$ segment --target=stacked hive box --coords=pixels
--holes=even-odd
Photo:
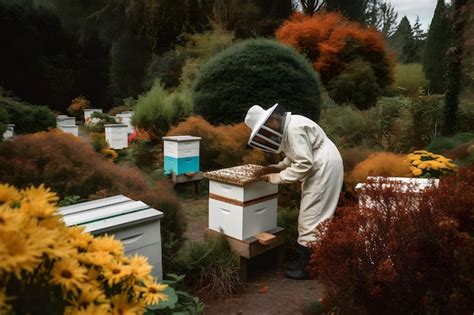
[[[123,243],[125,254],[132,256],[137,253],[148,257],[148,261],[153,267],[152,274],[160,280],[162,279],[162,265],[160,221],[163,216],[163,213],[150,207],[141,201],[134,201],[122,195],[115,196],[64,207],[59,209],[67,226],[84,226],[86,232],[89,232],[96,236],[107,234],[112,235]]]
[[[130,134],[133,132],[133,127],[131,123],[132,115],[133,117],[133,112],[129,111],[127,111],[117,114],[116,115],[116,121],[119,123],[127,125],[128,129],[127,128],[127,133]]]
[[[72,134],[76,136],[80,135],[79,134],[79,130],[77,125],[76,124],[76,118],[74,117],[69,117],[64,115],[61,115],[57,116],[57,127],[63,131],[63,132]]]
[[[239,240],[244,240],[261,233],[269,231],[277,227],[277,214],[278,186],[267,182],[260,181],[257,174],[263,167],[255,165],[245,165],[206,173],[205,175],[209,180],[209,229],[217,231],[221,231],[225,234]]]
[[[91,119],[91,117],[92,113],[96,112],[98,113],[102,113],[102,109],[92,109],[88,108],[90,109],[84,109],[84,120],[87,121]]]
[[[127,129],[128,131],[128,126],[124,124],[105,124],[105,134],[106,140],[110,148],[115,149],[122,149],[128,147],[128,136]]]
[[[390,177],[386,178],[382,177],[368,177],[369,182],[373,189],[378,189],[391,188],[395,189],[397,194],[404,194],[409,193],[412,197],[416,205],[417,199],[425,190],[438,187],[439,183],[439,179],[416,178],[394,177]],[[365,192],[366,184],[364,183],[358,183],[355,189],[358,194],[359,203],[359,207],[363,208],[378,209],[383,209],[383,206],[380,201],[374,200]]]
[[[14,136],[14,130],[15,124],[7,124],[7,128],[3,134],[3,140],[6,140]]]
[[[170,136],[168,137],[163,137],[164,143],[164,170],[165,174],[172,174],[178,175],[190,173],[198,173],[200,169],[199,165],[200,161],[199,153],[200,137],[186,136]]]

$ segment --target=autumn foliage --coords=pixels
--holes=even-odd
[[[69,114],[75,117],[83,117],[83,113],[84,109],[89,108],[90,104],[90,102],[82,96],[79,96],[72,100],[71,104],[68,108],[67,110]]]
[[[327,87],[345,71],[354,62],[363,62],[368,63],[375,76],[378,89],[385,89],[392,81],[393,63],[385,49],[382,35],[373,29],[365,27],[357,23],[347,20],[341,15],[337,13],[319,13],[312,16],[306,16],[296,12],[292,17],[283,24],[276,32],[276,37],[281,43],[291,45],[310,59],[315,69],[319,72],[323,84]]]
[[[167,136],[182,135],[189,135],[201,137],[200,147],[201,167],[205,171],[229,167],[242,164],[263,164],[267,158],[263,152],[250,149],[247,144],[250,134],[250,129],[243,123],[228,125],[213,126],[200,116],[192,116],[169,131]]]
[[[327,298],[331,306],[336,307],[340,314],[469,314],[474,308],[473,291],[474,275],[474,185],[474,167],[463,169],[454,175],[442,178],[439,187],[418,195],[410,189],[404,194],[397,193],[398,186],[382,188],[383,183],[367,183],[365,193],[378,203],[376,208],[366,208],[355,205],[338,208],[335,217],[318,228],[317,233],[321,241],[314,244],[310,267],[312,274],[325,284]]]
[[[49,132],[43,132],[16,137],[15,141],[1,143],[0,148],[0,177],[2,181],[22,188],[31,185],[39,185],[43,183],[48,187],[57,192],[61,198],[68,196],[78,196],[82,199],[91,200],[121,194],[135,200],[139,200],[165,213],[162,221],[164,250],[167,250],[166,246],[177,247],[181,241],[181,237],[185,227],[180,211],[180,206],[170,184],[164,180],[154,181],[151,185],[145,176],[138,169],[120,166],[109,161],[93,150],[91,146],[74,136],[54,130]]]

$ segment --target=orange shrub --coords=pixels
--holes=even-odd
[[[83,117],[83,110],[90,107],[90,102],[82,96],[76,97],[78,98],[73,99],[71,104],[68,108],[67,110],[69,114],[75,117]]]
[[[53,131],[36,133],[17,137],[14,141],[3,142],[0,147],[0,177],[2,181],[21,188],[31,185],[39,186],[42,182],[48,187],[57,192],[61,198],[68,196],[78,196],[82,199],[95,199],[120,194],[135,200],[141,200],[151,206],[165,213],[162,223],[163,231],[163,243],[173,248],[164,248],[164,250],[175,250],[180,244],[185,225],[180,210],[180,205],[172,188],[167,180],[159,180],[150,185],[144,174],[135,168],[119,166],[107,160],[93,150],[91,146],[75,136],[54,130]]]
[[[352,189],[358,182],[365,182],[367,176],[383,176],[406,177],[410,176],[409,164],[405,161],[407,156],[388,152],[379,152],[371,155],[366,159],[355,166],[355,167],[346,180]]]
[[[297,12],[277,30],[276,37],[281,43],[290,45],[305,55],[313,62],[313,66],[320,74],[323,84],[327,87],[331,81],[341,74],[352,61],[361,60],[370,64],[376,78],[377,84],[381,90],[390,85],[393,79],[393,60],[386,52],[382,35],[373,29],[365,27],[355,22],[351,22],[338,13],[323,13],[307,16]]]
[[[225,125],[213,126],[200,116],[192,116],[171,129],[168,133],[167,136],[184,135],[191,135],[201,137],[200,153],[201,161],[201,169],[205,171],[229,167],[246,163],[265,164],[267,159],[271,159],[271,156],[254,150],[247,146],[248,139],[250,135],[250,129],[243,123],[232,125]]]

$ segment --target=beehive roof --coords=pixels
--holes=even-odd
[[[270,173],[275,172],[275,170],[262,166],[251,164],[236,166],[234,167],[222,169],[205,173],[204,176],[211,180],[242,186],[255,182],[262,181],[261,176]]]

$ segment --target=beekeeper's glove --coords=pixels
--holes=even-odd
[[[281,184],[282,181],[281,180],[279,173],[273,173],[269,174],[262,176],[262,178],[270,183],[275,184]]]

